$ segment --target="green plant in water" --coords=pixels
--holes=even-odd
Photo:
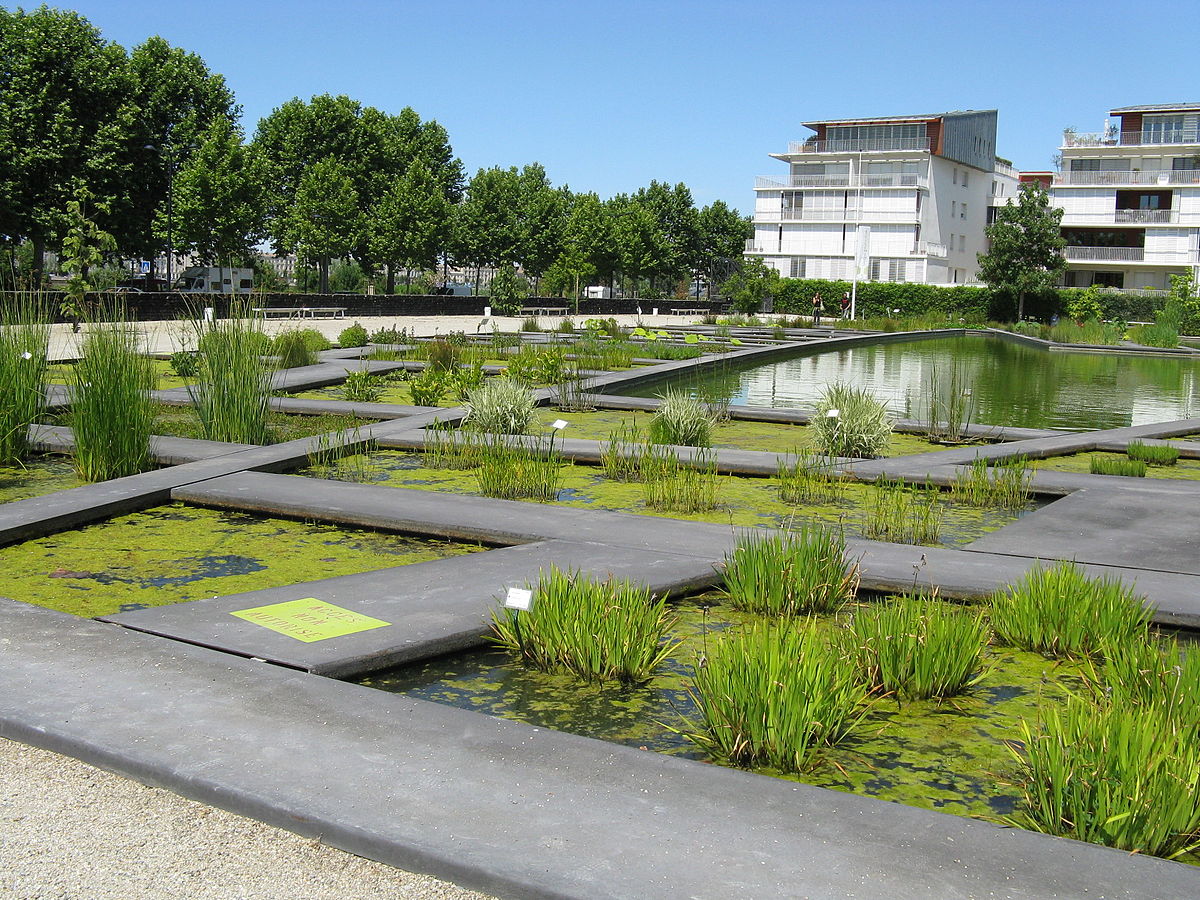
[[[782,621],[762,622],[720,636],[707,656],[698,661],[691,690],[700,717],[687,737],[717,760],[745,767],[769,766],[787,772],[803,772],[813,767],[819,750],[839,743],[860,726],[869,709],[865,687],[828,641],[818,630]]]
[[[979,681],[982,674],[982,657],[988,642],[989,631],[982,611],[971,612],[928,596],[908,595],[890,599],[869,609],[856,611],[845,630],[846,652],[871,690],[906,699],[943,698],[963,693]]]
[[[1023,752],[1012,750],[1023,770],[1024,809],[1013,823],[1038,831],[1170,859],[1200,845],[1200,749],[1193,730],[1181,728],[1159,709],[1094,702],[1071,696],[1061,711],[1048,707],[1035,725],[1022,722]]]
[[[883,450],[892,431],[892,423],[885,405],[876,399],[868,390],[845,384],[836,384],[828,387],[817,404],[810,424],[816,449],[830,456],[850,458],[874,458]]]
[[[1133,477],[1146,477],[1147,463],[1141,459],[1131,458],[1091,456],[1090,461],[1090,474]]]
[[[863,509],[863,535],[868,539],[907,544],[938,544],[944,511],[939,489],[929,484],[922,487],[880,477],[874,484],[871,498]]]
[[[360,403],[373,403],[378,401],[382,395],[382,384],[380,379],[366,370],[349,372],[341,390],[343,400]]]
[[[72,372],[72,399],[70,420],[74,438],[76,468],[81,478],[95,482],[132,475],[149,470],[153,465],[150,447],[156,408],[148,393],[153,388],[155,377],[151,361],[140,353],[138,334],[117,314],[112,321],[92,324],[83,343],[82,356]]]
[[[792,452],[791,459],[779,457],[777,461],[777,476],[780,484],[779,495],[782,502],[790,504],[822,504],[835,502],[840,499],[844,491],[844,485],[834,472],[834,462],[831,458],[808,449],[798,449]]]
[[[480,492],[484,496],[502,499],[550,502],[556,500],[561,487],[563,462],[553,445],[553,437],[547,440],[535,439],[523,445],[516,442],[520,440],[509,436],[489,434],[482,438],[476,476]]]
[[[436,469],[467,470],[480,466],[483,455],[484,437],[475,432],[459,429],[449,423],[434,422],[424,428],[424,450],[425,466]]]
[[[1152,466],[1171,466],[1176,465],[1180,454],[1177,448],[1161,444],[1151,445],[1138,440],[1132,440],[1127,444],[1126,453],[1129,459],[1141,461]]]
[[[571,412],[582,412],[591,410],[595,408],[588,389],[589,378],[580,367],[576,366],[567,368],[557,386],[554,404],[559,409]]]
[[[0,304],[0,398],[0,464],[18,463],[29,450],[29,426],[40,418],[46,406],[46,377],[48,365],[49,330],[47,309],[41,298],[32,295],[18,294],[14,300]]]
[[[559,347],[542,347],[530,344],[523,347],[509,359],[505,372],[509,378],[530,385],[546,385],[559,383],[567,374],[570,368],[567,361],[565,348]]]
[[[268,442],[268,419],[270,370],[262,355],[268,340],[242,305],[235,304],[229,318],[206,323],[202,320],[193,320],[199,336],[197,343],[200,366],[198,382],[187,386],[207,440],[264,445]]]
[[[1089,578],[1077,564],[1062,562],[1048,568],[1037,566],[1016,584],[993,596],[991,618],[993,630],[1000,642],[1053,657],[1095,657],[1107,655],[1108,649],[1132,640],[1145,640],[1151,612],[1129,588],[1117,580]]]
[[[957,471],[950,488],[950,497],[955,502],[973,506],[1012,509],[1020,509],[1028,502],[1033,474],[1025,457],[1018,456],[998,461],[992,466],[987,459],[977,457],[968,468]]]
[[[643,461],[648,450],[636,425],[631,422],[623,422],[617,429],[610,431],[608,440],[601,445],[601,462],[606,479],[621,482],[635,482],[641,480],[642,476]]]
[[[488,379],[480,386],[470,391],[467,400],[467,414],[463,421],[465,427],[481,432],[503,435],[518,435],[527,433],[536,417],[536,405],[532,393],[522,384],[509,378],[502,376]]]
[[[649,438],[653,443],[697,447],[710,447],[712,442],[713,418],[700,400],[683,393],[669,389],[661,398],[658,406],[649,423]]]
[[[599,581],[576,572],[566,572],[554,567],[540,575],[530,610],[522,611],[501,607],[492,614],[493,642],[519,657],[526,665],[545,671],[565,671],[585,682],[612,681],[630,684],[642,683],[670,656],[678,644],[664,638],[673,623],[664,598],[655,598],[646,587],[623,580]]]
[[[272,342],[271,351],[278,359],[278,368],[287,369],[314,365],[317,360],[315,352],[310,348],[303,333],[299,331],[285,331],[277,335]]]
[[[308,455],[309,466],[317,477],[348,482],[367,483],[376,480],[377,470],[372,464],[370,454],[378,447],[373,440],[363,438],[357,426],[350,432],[325,432],[312,439]]]
[[[415,406],[434,407],[438,405],[449,389],[450,385],[450,377],[445,370],[436,368],[431,364],[409,381],[410,395]]]
[[[948,373],[932,366],[927,382],[926,399],[928,406],[928,417],[926,427],[926,436],[930,441],[955,444],[963,442],[975,413],[975,398],[964,371],[956,361],[951,363]]]
[[[445,371],[452,371],[458,367],[463,346],[442,337],[438,337],[419,346],[424,352],[424,357],[428,360],[429,368]]]
[[[670,448],[660,445],[649,444],[642,455],[640,466],[643,484],[643,496],[646,506],[651,509],[692,513],[707,511],[718,507],[720,483],[715,456],[705,451],[698,451],[689,462],[681,461]]]
[[[466,401],[472,391],[478,388],[484,383],[485,377],[482,363],[477,360],[469,364],[465,364],[456,369],[452,373],[453,390],[460,401]]]
[[[860,574],[857,563],[848,561],[845,540],[841,532],[819,526],[801,528],[797,532],[775,533],[748,531],[738,535],[732,553],[726,556],[724,564],[724,591],[733,607],[756,614],[775,617],[834,613],[855,596]]]
[[[1200,646],[1190,643],[1182,644],[1174,638],[1160,637],[1145,641],[1131,641],[1110,647],[1100,676],[1092,679],[1105,685],[1105,700],[1123,708],[1141,708],[1159,712],[1169,718],[1176,728],[1197,732],[1200,728]]]

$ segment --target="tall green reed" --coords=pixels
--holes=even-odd
[[[1176,465],[1180,455],[1178,448],[1159,444],[1147,444],[1138,440],[1132,440],[1127,444],[1126,453],[1129,459],[1141,461],[1152,466],[1169,466]]]
[[[928,485],[922,487],[880,477],[873,485],[870,498],[863,508],[862,534],[869,539],[896,543],[919,544],[938,544],[945,509],[938,488]]]
[[[834,470],[834,460],[827,456],[808,449],[798,449],[793,452],[791,460],[781,457],[777,460],[777,477],[779,481],[779,495],[782,502],[790,504],[827,503],[838,501],[844,493],[844,484],[837,476]]]
[[[484,436],[480,448],[479,463],[475,470],[479,491],[486,497],[516,500],[527,499],[542,502],[556,501],[561,486],[564,462],[554,447],[553,438],[532,440],[525,444],[520,444],[503,435],[489,434]]]
[[[262,354],[265,337],[243,305],[235,304],[228,318],[207,323],[200,319],[193,322],[198,338],[200,373],[198,381],[187,386],[207,440],[264,445],[269,442],[268,419],[271,371]]]
[[[682,462],[669,447],[650,443],[645,449],[640,460],[644,502],[649,509],[690,513],[702,512],[716,508],[719,502],[720,482],[715,455],[707,451],[698,451],[690,462]]]
[[[1025,457],[1018,456],[997,461],[990,466],[988,459],[976,458],[968,468],[959,470],[955,475],[950,490],[951,501],[972,506],[1020,509],[1029,501],[1033,474]]]
[[[700,447],[711,447],[714,421],[704,404],[699,400],[687,394],[669,389],[661,398],[658,408],[649,422],[649,437],[653,443]]]
[[[772,616],[790,616],[833,613],[854,597],[859,581],[859,565],[847,559],[847,549],[842,532],[820,526],[811,526],[794,532],[774,533],[747,531],[737,535],[734,548],[724,561],[724,590],[732,607],[756,614]]]
[[[0,304],[0,395],[4,398],[0,406],[0,464],[19,462],[29,452],[29,426],[39,419],[46,407],[46,379],[50,330],[45,302],[35,294],[18,294],[14,300]]]

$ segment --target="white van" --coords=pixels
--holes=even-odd
[[[189,267],[182,272],[176,281],[173,290],[188,293],[250,294],[253,288],[253,268],[205,267]]]

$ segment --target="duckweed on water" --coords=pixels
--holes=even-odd
[[[80,486],[86,483],[77,476],[71,457],[47,456],[38,456],[18,464],[0,466],[0,503],[37,497]]]
[[[1093,459],[1119,461],[1127,458],[1125,454],[1102,452],[1090,452],[1066,456],[1059,456],[1032,462],[1033,467],[1044,470],[1085,473],[1090,473]],[[1180,458],[1174,466],[1148,466],[1143,477],[1184,480],[1200,480],[1200,460]]]
[[[309,523],[173,504],[0,549],[0,596],[88,617],[148,606],[157,606],[367,571],[457,555],[479,549],[469,545],[419,539],[320,523]]]

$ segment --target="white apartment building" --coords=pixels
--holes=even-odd
[[[787,173],[757,178],[753,238],[747,242],[746,255],[760,257],[786,277],[850,280],[856,274],[863,280],[956,284],[976,281],[977,254],[986,250],[984,232],[991,208],[1016,195],[1017,173],[995,154],[997,111],[985,110],[910,116],[826,120],[803,123],[816,133],[803,142],[792,142],[786,153],[770,154],[788,165]]]
[[[1064,131],[1060,170],[1054,177],[1050,201],[1063,209],[1062,227],[1068,264],[1064,285],[1085,287],[1094,284],[1129,290],[1169,289],[1169,275],[1197,270],[1200,260],[1200,102],[1121,107],[1110,111],[1104,131],[1093,135]]]

